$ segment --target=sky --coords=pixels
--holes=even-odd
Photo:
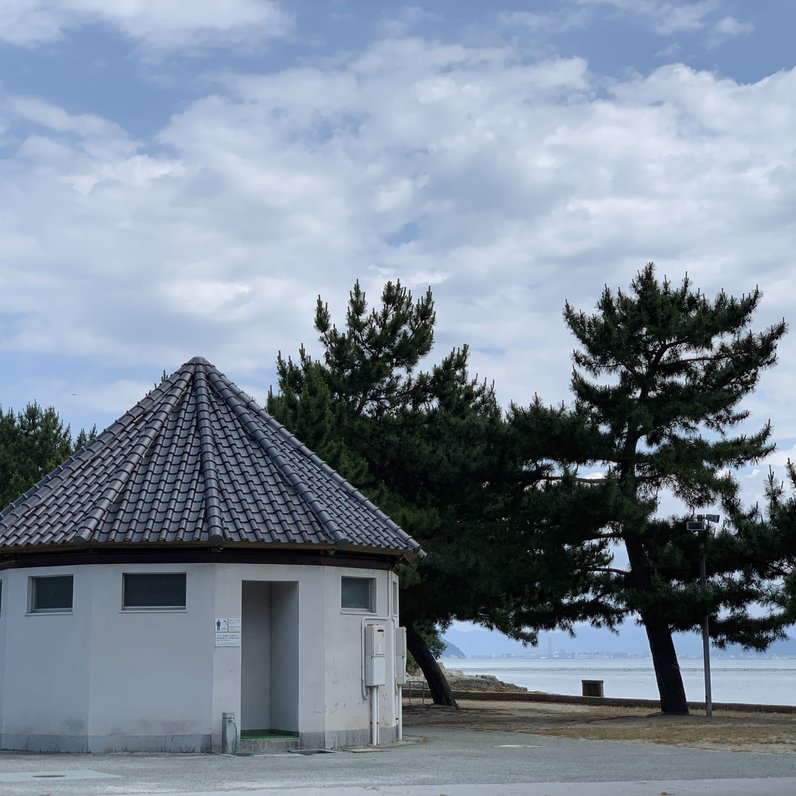
[[[375,0],[224,0],[1,0],[0,22],[0,406],[20,409],[31,400],[54,406],[73,429],[106,426],[192,356],[204,356],[261,402],[275,383],[275,356],[320,351],[312,324],[318,294],[342,323],[348,292],[357,278],[376,302],[385,281],[399,279],[417,295],[431,287],[438,311],[434,360],[462,343],[470,345],[472,373],[494,382],[501,403],[528,404],[535,393],[551,404],[567,399],[574,343],[561,318],[564,302],[589,311],[604,287],[625,288],[644,263],[655,260],[659,275],[678,283],[686,273],[706,294],[764,292],[754,327],[793,320],[796,234],[796,52],[792,45],[796,5],[786,0],[751,3],[740,0],[561,0],[557,2],[448,0],[405,5]],[[747,403],[753,428],[771,419],[778,450],[769,461],[778,468],[796,452],[796,332],[780,345],[780,360]],[[760,493],[766,466],[740,473],[747,494]]]

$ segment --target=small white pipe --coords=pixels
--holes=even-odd
[[[374,746],[378,746],[379,737],[378,728],[378,718],[379,714],[378,707],[378,686],[372,686],[370,689],[371,713],[371,744]]]
[[[397,739],[398,741],[402,740],[403,736],[402,713],[402,686],[397,684]]]

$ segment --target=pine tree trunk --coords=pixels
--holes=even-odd
[[[431,652],[424,638],[417,631],[411,623],[406,622],[407,646],[412,655],[426,678],[434,704],[450,706],[459,709],[444,673]]]
[[[646,617],[642,613],[641,618],[644,625],[649,642],[660,698],[661,712],[670,715],[688,715],[689,711],[681,673],[669,625],[658,618]]]
[[[670,627],[665,620],[642,611],[640,616],[648,638],[660,698],[661,712],[670,715],[688,715],[689,711],[680,669]],[[636,588],[649,593],[653,592],[652,564],[641,542],[635,537],[626,537],[625,542],[633,581]]]

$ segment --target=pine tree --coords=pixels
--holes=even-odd
[[[11,409],[4,412],[0,411],[0,510],[9,504],[80,448],[96,436],[95,428],[89,432],[81,431],[73,443],[69,426],[64,426],[54,407],[43,408],[34,401],[17,414]]]
[[[517,461],[515,447],[492,387],[468,376],[468,348],[456,349],[425,371],[418,364],[432,350],[435,315],[430,291],[416,301],[400,283],[385,285],[380,307],[370,310],[358,282],[351,292],[344,328],[333,327],[327,306],[318,298],[315,321],[323,347],[323,360],[315,361],[301,348],[297,362],[278,356],[279,394],[269,396],[268,410],[375,502],[423,545],[429,555],[415,567],[402,567],[401,622],[406,626],[409,648],[428,680],[435,703],[454,704],[453,697],[426,641],[430,633],[456,619],[474,621],[525,641],[534,641],[537,628],[569,627],[580,618],[610,615],[612,610],[583,592],[588,588],[585,575],[606,558],[601,551],[569,547],[553,532],[572,512],[571,485],[540,482],[544,464],[532,471]]]
[[[604,290],[593,316],[565,305],[564,319],[581,346],[575,351],[571,388],[575,397],[574,414],[535,405],[516,413],[515,425],[536,429],[550,426],[548,454],[569,468],[586,465],[603,467],[604,479],[581,486],[610,518],[596,534],[585,530],[580,541],[609,552],[612,544],[624,545],[628,567],[596,567],[592,587],[620,613],[637,616],[647,630],[663,713],[686,714],[688,709],[671,630],[694,629],[705,611],[723,609],[725,616],[713,625],[717,640],[764,644],[777,632],[776,622],[755,622],[748,609],[751,602],[763,594],[762,580],[745,571],[739,538],[729,528],[708,542],[712,581],[708,595],[698,587],[696,568],[702,541],[686,531],[685,517],[666,521],[655,517],[662,490],[667,490],[692,510],[722,503],[728,510],[737,504],[737,483],[730,469],[758,461],[773,449],[768,423],[755,433],[730,433],[749,416],[738,404],[755,388],[761,371],[775,364],[777,343],[785,331],[784,321],[758,333],[749,330],[761,297],[758,289],[736,300],[722,292],[712,301],[693,288],[687,277],[678,288],[657,280],[651,263],[633,279],[630,292]]]
[[[775,477],[774,471],[770,467],[765,486],[765,503],[762,510],[757,507],[744,511],[739,503],[731,508],[731,521],[738,537],[749,578],[759,578],[765,585],[765,596],[760,601],[767,609],[766,615],[775,623],[774,632],[781,631],[782,627],[796,622],[796,466],[789,460],[786,466],[787,488],[784,482]],[[784,636],[784,632],[778,632],[778,636]]]
[[[379,308],[369,309],[365,293],[357,282],[350,293],[345,325],[341,330],[333,325],[327,305],[318,298],[314,323],[324,349],[322,362],[311,359],[302,346],[297,362],[278,356],[279,393],[269,395],[268,410],[333,467],[365,493],[424,545],[457,510],[443,492],[464,502],[471,499],[465,484],[453,477],[453,469],[460,464],[464,429],[473,418],[489,426],[501,417],[491,389],[468,378],[466,349],[455,351],[428,372],[418,370],[419,361],[432,349],[435,312],[430,291],[416,301],[400,283],[386,283]],[[415,584],[402,595],[402,621],[407,625],[409,648],[425,672],[438,702],[455,704],[446,681],[424,639],[441,616],[411,596],[422,589],[427,577],[404,568],[403,581]]]

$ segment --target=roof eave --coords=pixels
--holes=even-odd
[[[38,555],[86,553],[93,551],[118,551],[123,552],[158,550],[178,551],[183,550],[209,550],[300,551],[316,553],[325,553],[331,556],[338,553],[379,557],[386,557],[409,562],[425,557],[425,552],[420,549],[420,553],[407,549],[384,547],[371,547],[348,544],[285,542],[272,542],[226,541],[221,544],[209,544],[205,542],[187,543],[183,541],[164,542],[160,541],[133,540],[129,542],[92,543],[77,545],[69,541],[61,543],[38,545],[25,545],[0,547],[0,561],[7,558]]]

